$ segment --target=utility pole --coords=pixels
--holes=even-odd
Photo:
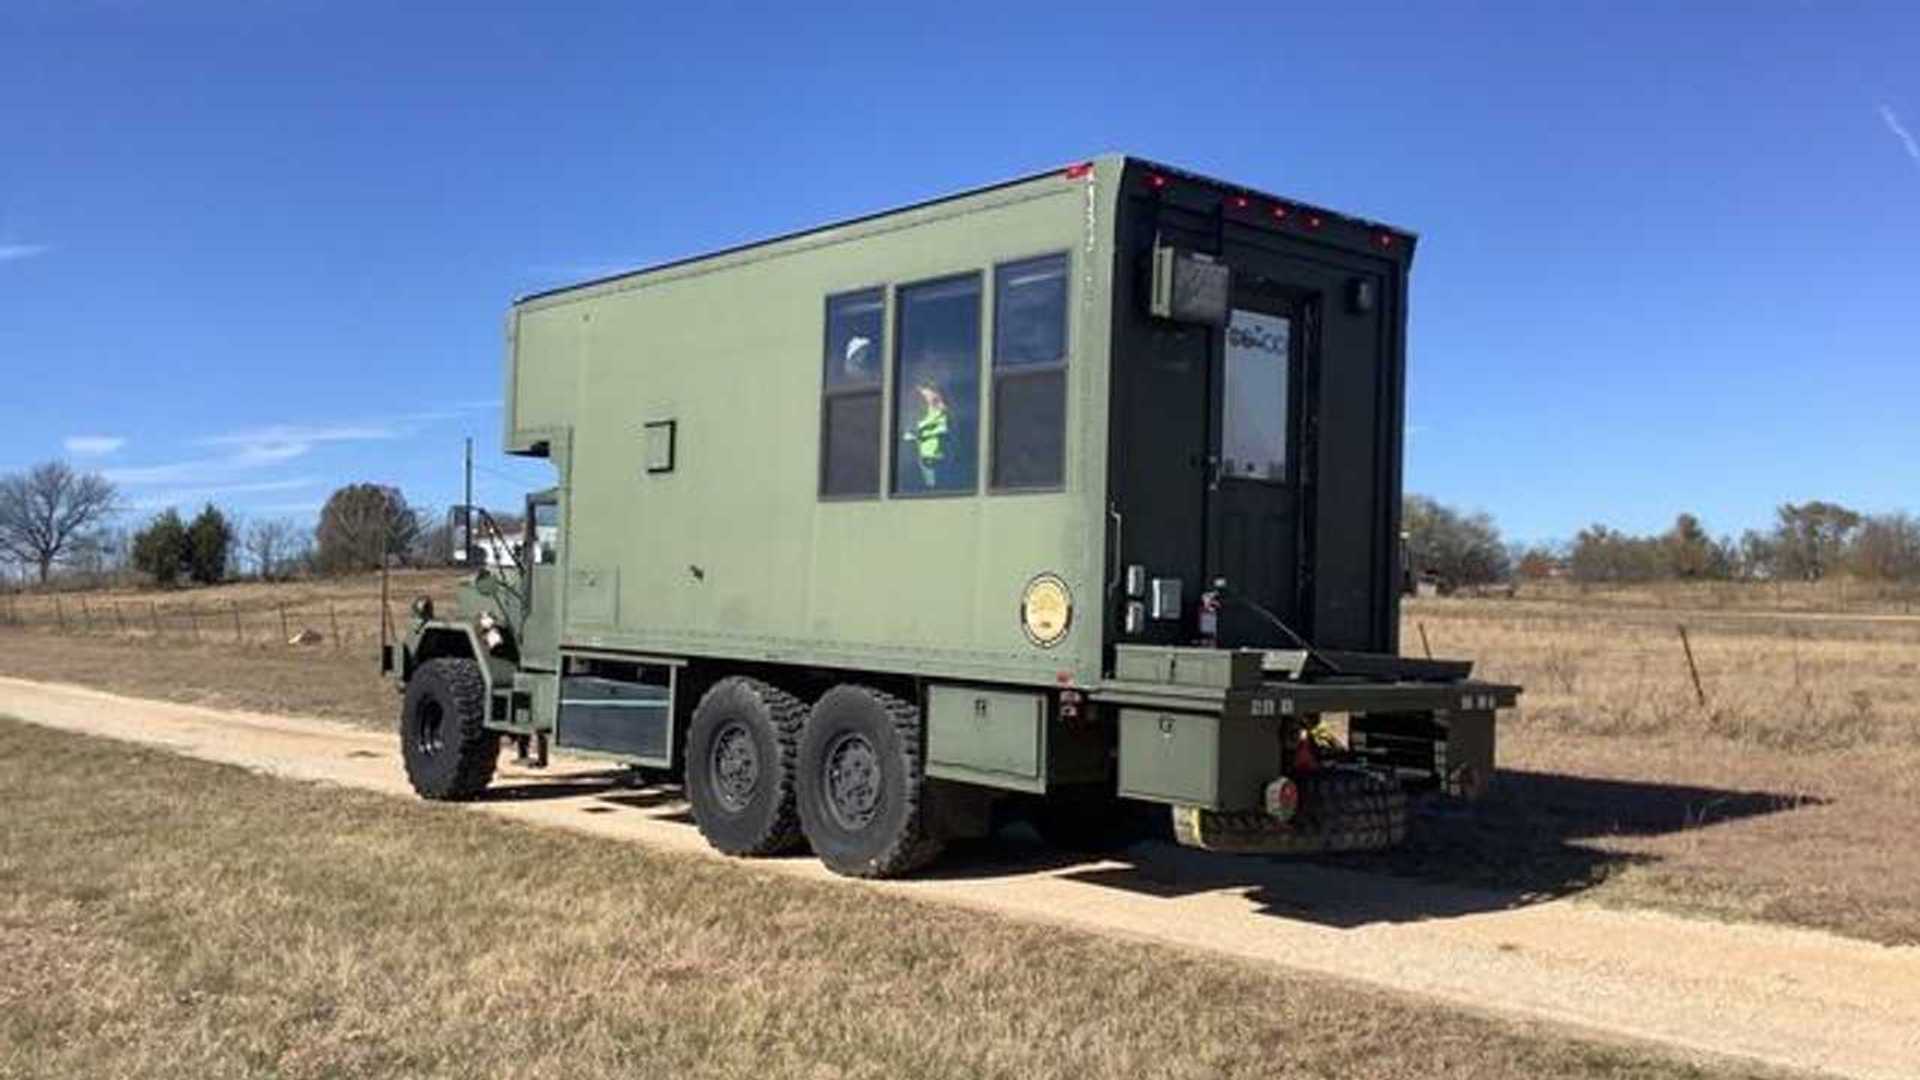
[[[459,561],[463,564],[471,564],[472,550],[473,512],[472,508],[473,498],[472,478],[473,472],[472,438],[468,436],[465,440],[464,493],[461,511],[462,532],[461,539],[462,550]]]

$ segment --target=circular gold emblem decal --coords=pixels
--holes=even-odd
[[[1071,594],[1065,582],[1054,574],[1042,574],[1031,580],[1025,588],[1021,603],[1021,618],[1024,631],[1033,643],[1042,647],[1051,647],[1064,638],[1070,625],[1072,610]]]

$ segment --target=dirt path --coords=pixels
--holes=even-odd
[[[933,878],[875,886],[909,895],[1361,980],[1474,1008],[1838,1075],[1909,1080],[1920,1075],[1920,949],[1882,947],[1809,931],[1704,922],[1553,900],[1516,908],[1492,894],[1283,862],[1220,858],[1157,845],[1141,845],[1120,861],[1064,862],[1038,849],[986,852],[951,860]],[[209,709],[121,697],[87,689],[0,678],[0,713],[63,729],[131,740],[292,778],[394,792],[406,791],[392,737],[326,721]],[[610,785],[594,764],[561,759],[545,774],[507,771],[486,810],[518,819],[688,851],[707,851],[677,799]],[[783,859],[763,864],[798,876],[828,877],[812,859]]]

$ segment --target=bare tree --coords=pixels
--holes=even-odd
[[[1512,570],[1511,557],[1491,516],[1481,512],[1465,514],[1422,495],[1408,495],[1403,504],[1403,524],[1408,552],[1416,573],[1437,575],[1449,586],[1484,584],[1507,579]]]
[[[423,526],[417,512],[411,508],[397,488],[365,483],[340,488],[331,495],[323,507],[316,532],[316,561],[319,572],[330,574],[376,568],[396,557],[404,559],[413,551]]]
[[[303,529],[289,518],[264,518],[249,522],[245,530],[243,545],[249,559],[262,580],[272,580],[284,574],[288,565],[295,559],[301,547],[300,540]]]
[[[24,472],[0,477],[0,552],[36,568],[39,582],[46,583],[54,565],[69,556],[77,542],[117,510],[117,493],[114,486],[97,473],[78,473],[64,462],[49,461]]]

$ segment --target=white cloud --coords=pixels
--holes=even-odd
[[[320,443],[376,440],[396,438],[404,433],[391,424],[376,422],[360,424],[305,425],[279,424],[247,429],[197,440],[200,445],[249,447],[287,445],[308,445]]]
[[[303,458],[324,445],[397,440],[416,435],[421,425],[499,408],[498,400],[471,400],[452,403],[438,410],[351,422],[308,424],[278,423],[240,429],[192,440],[193,445],[220,451],[217,455],[160,464],[120,467],[102,471],[107,480],[126,486],[171,485],[190,491],[230,491],[250,473]]]
[[[135,509],[158,509],[210,501],[224,501],[237,495],[266,494],[300,490],[320,483],[315,477],[308,476],[281,480],[186,486],[168,489],[140,496],[131,503]]]
[[[1882,103],[1879,107],[1880,115],[1890,132],[1902,143],[1906,153],[1916,166],[1920,166],[1920,141],[1904,126],[1899,117],[1889,105]]]
[[[47,245],[16,243],[0,243],[0,263],[27,259],[47,253],[50,249]]]
[[[127,438],[119,436],[93,435],[76,435],[65,438],[63,445],[70,454],[81,456],[104,456],[114,453],[126,445]]]

